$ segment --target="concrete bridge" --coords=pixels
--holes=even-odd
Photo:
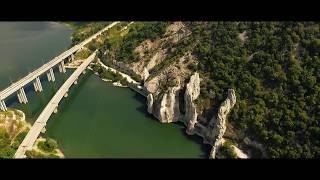
[[[96,53],[97,52],[95,52],[86,59],[73,73],[65,82],[56,93],[53,97],[39,116],[21,144],[16,152],[14,157],[17,158],[26,158],[25,153],[27,150],[31,150],[34,144],[40,133],[45,131],[45,129],[47,122],[52,114],[53,113],[57,113],[58,111],[58,106],[63,97],[67,97],[68,96],[68,92],[70,88],[73,84],[77,84],[77,81],[80,75],[85,72],[85,70],[90,63],[94,60]]]
[[[28,104],[28,99],[24,90],[25,86],[32,82],[35,92],[42,92],[43,90],[42,85],[40,80],[40,76],[46,74],[48,81],[54,82],[55,78],[53,69],[57,65],[60,72],[65,74],[66,70],[64,64],[65,60],[72,61],[74,58],[74,54],[79,50],[83,49],[86,44],[87,44],[107,30],[120,22],[114,22],[88,38],[82,42],[74,46],[51,60],[23,78],[7,87],[7,88],[0,92],[0,111],[7,111],[7,107],[5,101],[6,98],[15,93],[17,93],[17,96],[20,103]],[[73,84],[77,84],[78,77],[84,72],[87,67],[94,59],[96,52],[95,52],[87,58],[73,73],[67,80],[59,89],[39,116],[38,118],[19,147],[14,157],[17,158],[24,158],[26,151],[31,149],[36,140],[40,133],[45,131],[46,124],[52,113],[58,113],[58,105],[62,98],[68,96],[68,90]]]
[[[14,83],[2,91],[0,93],[0,110],[2,111],[6,111],[7,109],[6,102],[5,104],[5,99],[14,93],[17,93],[17,96],[20,103],[24,103],[24,104],[28,103],[28,100],[26,94],[23,87],[32,82],[33,82],[34,91],[39,92],[43,91],[42,85],[39,77],[45,73],[47,74],[48,81],[50,81],[54,82],[55,78],[53,68],[54,66],[58,65],[60,73],[65,73],[66,71],[64,65],[65,60],[67,60],[71,61],[74,59],[74,55],[77,51],[82,49],[83,47],[105,31],[117,24],[120,22],[113,22],[113,23],[109,25],[90,37],[78,44],[69,49],[42,66],[26,76],[18,81]]]

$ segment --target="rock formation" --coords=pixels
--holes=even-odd
[[[196,98],[197,99],[200,93],[200,81],[199,74],[196,72],[192,75],[189,82],[186,86],[186,89],[184,97],[185,103],[185,114],[184,121],[188,124],[187,131],[188,134],[193,134],[193,130],[195,125],[197,122],[197,115],[196,108],[193,102]]]
[[[150,92],[150,94],[148,94],[147,99],[148,113],[152,114],[153,110],[153,96]]]
[[[200,80],[199,73],[195,72],[190,78],[190,80],[188,84],[186,86],[186,92],[187,92],[191,95],[192,101],[196,99],[197,99],[200,94]]]
[[[179,104],[179,94],[180,86],[181,85],[177,86],[171,88],[170,87],[168,92],[163,94],[160,104],[159,113],[157,113],[159,121],[163,123],[169,123],[178,121],[179,117],[180,117]]]
[[[149,73],[148,69],[146,68],[144,68],[142,76],[143,77],[143,81],[146,81],[150,74]]]
[[[227,116],[235,104],[236,103],[236,99],[235,92],[233,89],[229,89],[228,92],[228,96],[227,98],[221,105],[218,112],[217,118],[213,118],[210,122],[209,125],[209,130],[207,136],[211,139],[212,138],[214,138],[215,139],[213,147],[210,154],[210,158],[215,158],[216,151],[218,150],[222,143],[222,138],[226,130],[226,122]],[[212,129],[212,131],[210,131],[211,127]]]

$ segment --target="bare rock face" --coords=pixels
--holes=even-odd
[[[181,22],[174,22],[174,23],[170,25],[167,27],[167,31],[164,36],[171,40],[174,43],[176,43],[184,37],[185,37],[191,34],[191,31],[187,29],[185,25]],[[167,37],[168,36],[170,37]]]
[[[148,69],[146,68],[144,68],[142,76],[144,81],[146,81],[150,74],[149,73]]]
[[[150,92],[150,94],[148,94],[147,99],[148,113],[152,114],[153,110],[153,96]]]
[[[144,87],[150,92],[155,96],[153,97],[157,96],[159,89],[159,81],[160,77],[158,76],[157,76],[153,78],[152,79],[145,82],[144,83]]]
[[[208,139],[215,139],[214,144],[211,152],[210,155],[211,158],[215,158],[216,151],[218,150],[222,143],[222,138],[226,130],[226,122],[227,116],[230,112],[234,105],[235,105],[236,101],[235,91],[233,89],[229,89],[228,92],[228,96],[227,98],[221,105],[218,112],[217,118],[214,118],[210,121],[209,126],[209,130],[207,135]],[[213,129],[210,131],[211,127]]]
[[[180,86],[175,86],[177,87],[170,88],[168,93],[165,93],[162,97],[159,110],[159,121],[163,123],[169,123],[178,121],[179,117],[180,117],[179,104],[179,94]]]
[[[195,72],[194,75],[192,75],[189,82],[186,86],[186,93],[188,93],[191,97],[192,102],[193,100],[197,99],[200,94],[200,80],[199,73]]]
[[[168,99],[167,94],[168,93],[165,93],[162,98],[159,111],[160,111],[160,116],[159,118],[160,122],[165,123],[165,122],[169,122],[172,118],[173,112],[171,108],[170,109],[171,101],[170,103],[171,98]]]
[[[193,134],[193,130],[195,125],[197,122],[197,115],[196,108],[193,102],[196,98],[197,99],[200,93],[200,81],[199,74],[196,72],[192,75],[189,82],[186,86],[186,89],[184,97],[185,101],[185,114],[184,121],[188,124],[187,133],[189,134]]]

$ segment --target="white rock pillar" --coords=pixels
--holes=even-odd
[[[51,79],[54,83],[55,80],[54,73],[52,68],[50,68],[49,72],[50,70]]]
[[[153,112],[153,96],[151,92],[149,95],[148,93],[147,99],[148,113],[152,114]]]
[[[17,91],[17,95],[20,105],[23,101],[21,95],[20,90]]]
[[[36,84],[38,88],[38,89],[41,93],[43,90],[40,79],[38,76],[36,79]]]

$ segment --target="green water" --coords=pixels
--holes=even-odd
[[[78,85],[72,87],[67,98],[62,101],[59,106],[58,113],[53,115],[49,120],[45,136],[53,137],[57,140],[66,157],[75,158],[95,157],[116,158],[208,158],[209,147],[201,144],[201,139],[197,137],[192,137],[185,135],[183,126],[178,124],[161,124],[146,112],[145,98],[126,88],[117,88],[101,80],[90,72],[80,78]],[[2,89],[10,84],[10,78],[14,81],[28,72],[28,68],[35,68],[61,52],[70,45],[70,38],[72,31],[61,24],[42,22],[26,22],[16,23],[0,22],[0,38],[5,40],[0,42],[0,52],[2,55],[0,61],[0,88]],[[35,93],[32,86],[26,88],[27,94],[29,101],[28,105],[20,105],[14,95],[6,100],[7,105],[21,109],[25,112],[29,121],[33,122],[54,94],[72,72],[70,70],[65,74],[61,74],[55,69],[56,82],[52,83],[47,82],[45,77],[41,78],[44,92],[40,93]]]

